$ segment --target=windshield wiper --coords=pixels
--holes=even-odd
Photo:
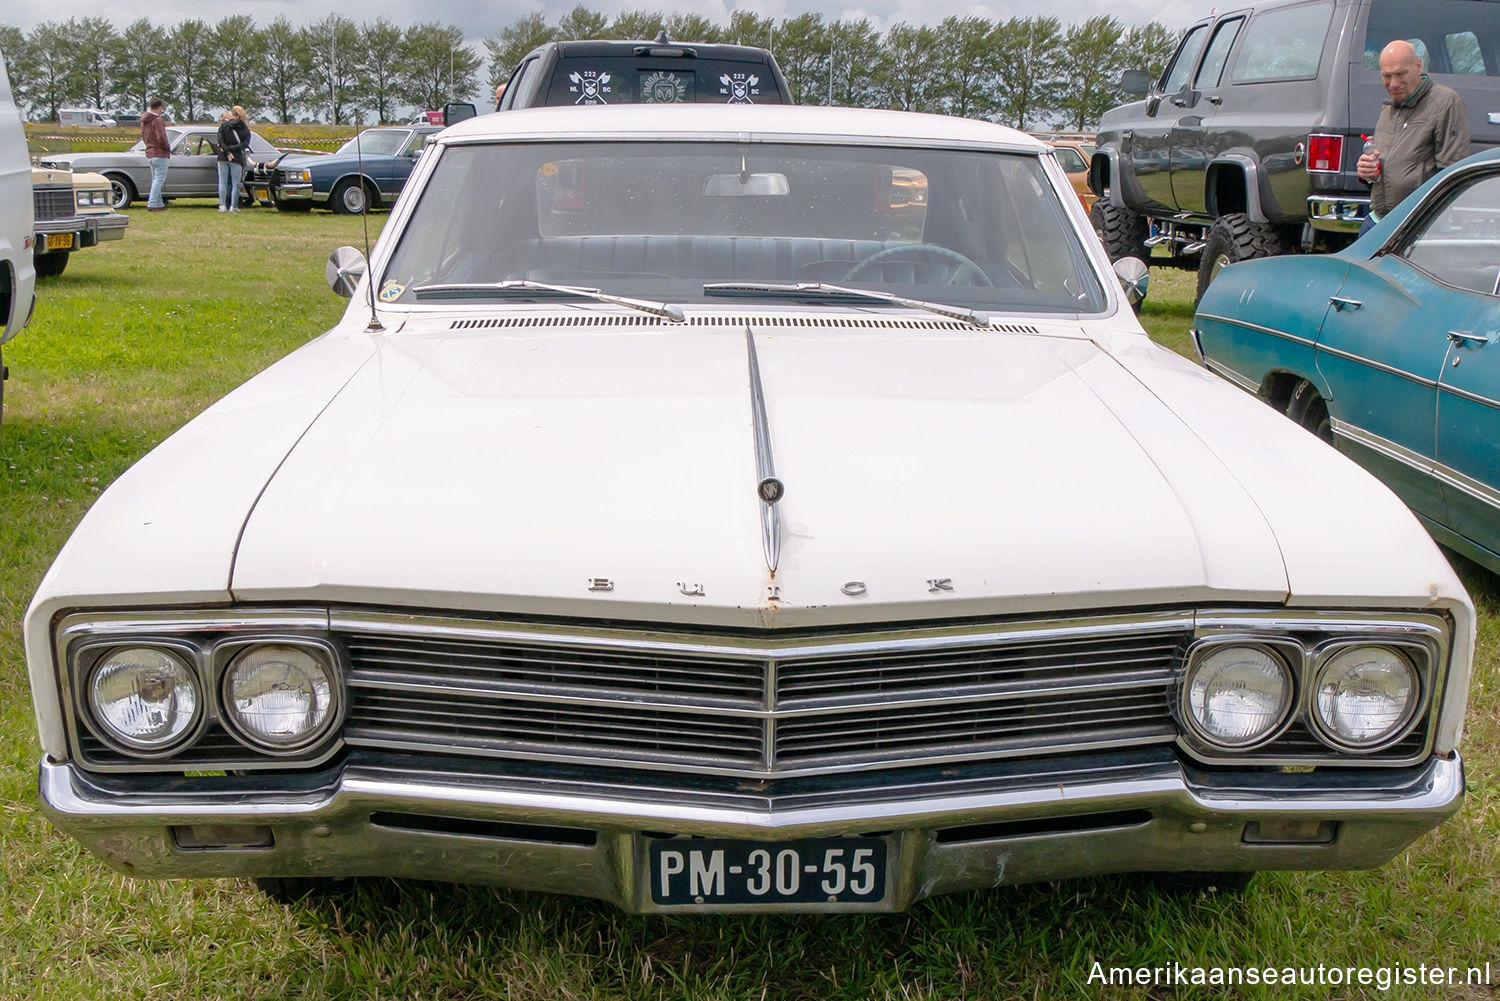
[[[583,298],[624,306],[677,322],[685,322],[681,307],[666,303],[641,300],[604,293],[596,288],[552,284],[522,279],[513,279],[491,283],[434,284],[416,287],[412,290],[418,301],[427,298],[480,298],[498,293],[502,295],[514,292],[545,292],[557,296]]]
[[[818,282],[803,282],[788,284],[724,282],[704,284],[703,291],[706,296],[730,296],[771,293],[778,296],[803,297],[809,294],[821,296],[884,302],[924,310],[970,323],[978,328],[989,328],[991,321],[987,314],[975,310],[924,301],[873,290],[853,288]]]

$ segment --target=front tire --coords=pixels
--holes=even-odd
[[[1144,216],[1116,207],[1101,196],[1090,211],[1090,220],[1112,262],[1127,257],[1136,257],[1150,263],[1150,249],[1144,245],[1148,234],[1148,223]]]
[[[360,180],[351,178],[340,182],[330,194],[330,206],[335,213],[353,215],[364,214],[370,206],[369,192]]]
[[[61,275],[64,271],[71,255],[70,251],[54,251],[47,254],[34,256],[34,267],[38,277],[55,277]]]
[[[1229,213],[1218,218],[1210,229],[1200,259],[1195,306],[1219,272],[1230,264],[1242,261],[1288,253],[1290,249],[1277,228],[1269,224],[1252,222],[1245,213]]]
[[[126,175],[115,173],[108,173],[104,175],[108,180],[110,184],[114,200],[113,208],[117,211],[122,211],[130,206],[139,196],[133,184]]]

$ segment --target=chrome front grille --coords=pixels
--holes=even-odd
[[[76,214],[73,189],[70,183],[68,187],[52,188],[34,188],[34,217],[36,221],[48,221],[69,218]]]
[[[673,768],[762,777],[1171,742],[1178,735],[1169,710],[1176,659],[1192,634],[1192,617],[1177,613],[1019,624],[927,628],[875,633],[751,638],[534,626],[334,613],[332,625],[349,653],[350,701],[344,734],[347,745],[446,753]]]

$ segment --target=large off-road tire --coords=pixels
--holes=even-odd
[[[34,256],[34,267],[38,277],[55,277],[61,275],[65,269],[71,255],[71,251],[54,251],[49,253]]]
[[[139,196],[132,181],[126,175],[119,173],[107,173],[103,175],[109,180],[113,194],[114,202],[113,206],[116,211],[122,211],[130,206]]]
[[[1304,380],[1295,385],[1287,404],[1286,416],[1327,443],[1332,444],[1331,419],[1326,403],[1321,397],[1311,382]]]
[[[1195,305],[1202,297],[1211,282],[1224,267],[1241,261],[1289,253],[1291,249],[1279,230],[1270,224],[1254,223],[1243,213],[1230,213],[1219,217],[1210,229],[1200,257]]]
[[[349,178],[339,183],[330,193],[329,206],[336,214],[364,214],[370,206],[370,192],[358,178]]]
[[[1148,223],[1144,216],[1118,208],[1101,196],[1090,210],[1090,220],[1111,261],[1127,257],[1136,257],[1150,262],[1150,250],[1145,245],[1148,233]]]

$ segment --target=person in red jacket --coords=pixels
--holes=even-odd
[[[148,110],[141,118],[141,135],[151,173],[151,183],[147,205],[148,211],[160,211],[166,208],[162,193],[169,158],[171,154],[162,113],[165,104],[160,97],[152,97],[148,104]]]

